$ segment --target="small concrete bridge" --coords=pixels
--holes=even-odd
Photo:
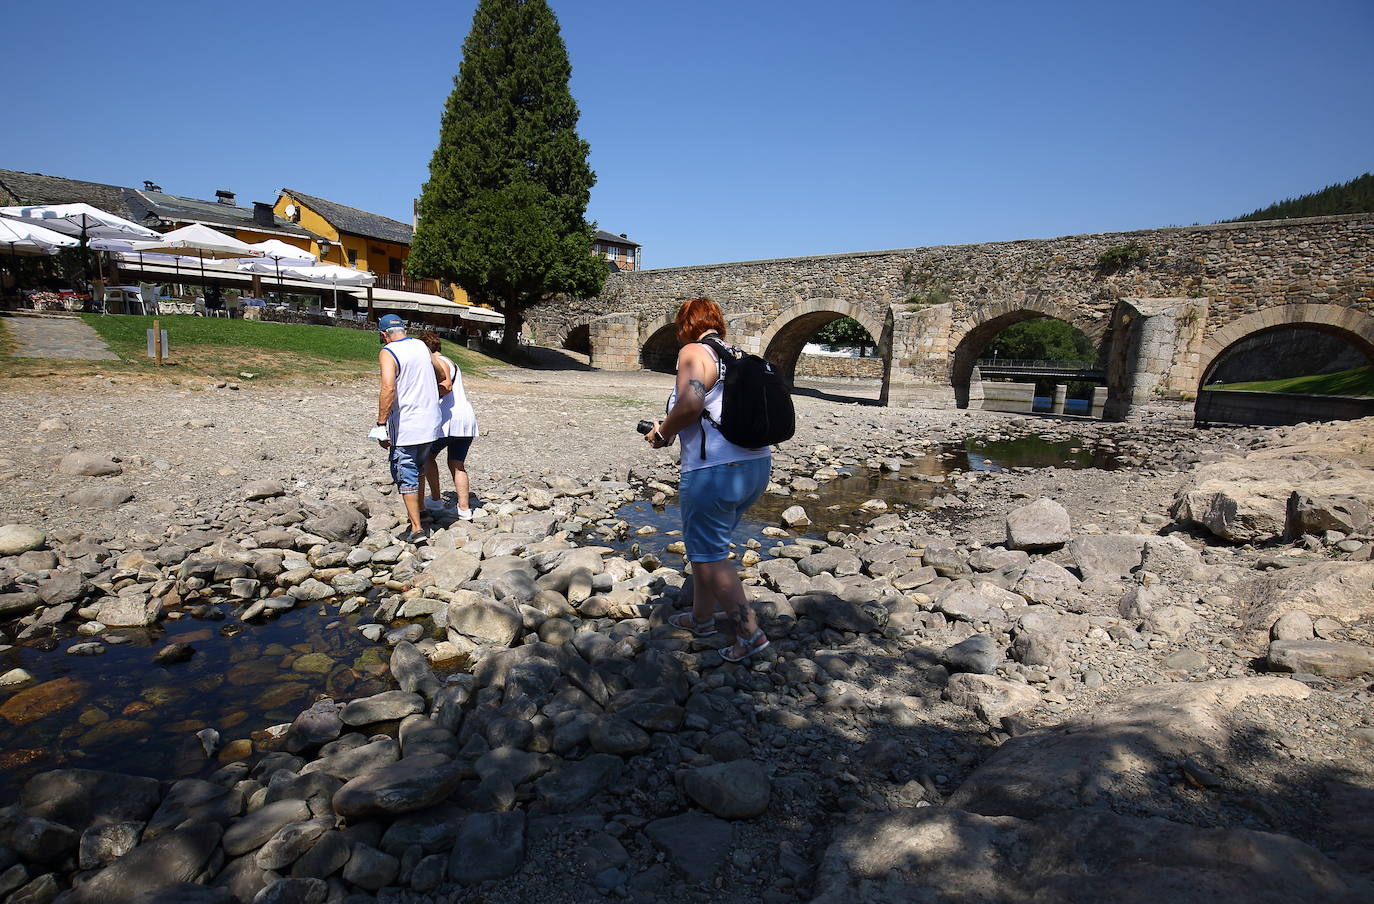
[[[805,344],[822,326],[850,316],[871,333],[883,362],[881,405],[966,408],[979,356],[1000,331],[1021,321],[1050,316],[1075,326],[1097,346],[1095,379],[1105,382],[1104,418],[1139,419],[1154,407],[1178,414],[1233,346],[1256,333],[1307,328],[1340,336],[1374,362],[1374,213],[1294,220],[1239,223],[960,246],[946,246],[626,272],[611,275],[598,298],[554,300],[528,311],[527,324],[536,341],[587,353],[594,367],[618,370],[671,368],[677,347],[671,322],[682,300],[710,296],[725,310],[730,342],[768,358],[791,377]],[[1121,266],[1121,249],[1129,249],[1131,263]],[[1078,373],[1044,375],[1074,380]]]
[[[1020,378],[1032,380],[1046,378],[1079,382],[1106,382],[1106,370],[1101,365],[1090,362],[1059,362],[1043,360],[1005,359],[992,358],[979,360],[975,363],[983,378],[1010,379]]]

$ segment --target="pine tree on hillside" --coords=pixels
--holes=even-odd
[[[587,162],[589,145],[577,135],[578,107],[569,90],[571,67],[557,21],[545,0],[480,0],[453,88],[442,115],[439,141],[419,203],[419,220],[406,267],[415,276],[446,279],[464,288],[475,301],[493,304],[506,316],[503,347],[514,349],[529,306],[561,293],[585,298],[599,293],[607,272],[605,263],[592,254],[593,229],[584,216],[595,177]]]
[[[1367,212],[1374,212],[1374,174],[1367,173],[1346,183],[1328,186],[1322,190],[1279,202],[1228,222],[1258,221]]]

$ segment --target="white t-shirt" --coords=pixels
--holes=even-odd
[[[439,404],[440,410],[442,435],[452,437],[476,437],[478,432],[474,409],[466,397],[461,372],[456,363],[446,356],[440,355],[452,380],[452,390],[449,394],[440,396]]]

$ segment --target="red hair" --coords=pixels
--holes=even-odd
[[[682,346],[695,341],[704,333],[713,329],[723,339],[727,333],[723,314],[719,306],[710,299],[702,297],[690,299],[681,305],[675,319],[677,339]]]

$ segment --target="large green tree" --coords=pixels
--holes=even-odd
[[[558,295],[589,297],[601,291],[608,266],[592,253],[593,228],[584,217],[595,176],[587,162],[589,145],[576,134],[579,111],[569,89],[571,67],[556,19],[545,0],[481,0],[463,48],[463,59],[441,118],[440,137],[419,202],[419,220],[406,266],[413,275],[449,280],[464,288],[475,301],[493,304],[505,314],[504,348],[514,348],[529,306]]]

